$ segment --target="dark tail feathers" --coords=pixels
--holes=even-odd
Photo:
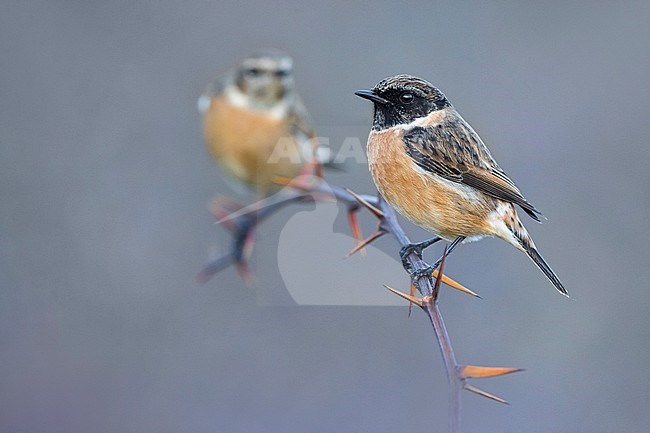
[[[568,297],[568,292],[562,283],[554,272],[539,253],[535,247],[524,241],[521,244],[527,254],[530,258],[536,265],[547,277],[552,283],[559,292]]]

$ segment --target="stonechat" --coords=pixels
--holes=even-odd
[[[379,192],[390,205],[414,223],[435,234],[435,238],[402,250],[402,258],[414,251],[421,255],[422,249],[441,239],[451,241],[450,250],[461,242],[477,240],[487,236],[498,237],[526,253],[562,294],[567,295],[567,290],[539,253],[532,239],[520,221],[515,208],[515,204],[539,223],[541,214],[522,194],[493,158],[480,137],[460,115],[441,91],[425,80],[409,75],[398,75],[381,81],[370,90],[358,91],[354,94],[374,102],[374,119],[367,145],[370,172]]]
[[[292,58],[277,50],[267,50],[259,54],[247,58],[225,74],[218,76],[210,83],[198,102],[199,111],[203,114],[204,135],[207,146],[211,154],[224,171],[262,196],[266,196],[280,188],[277,178],[292,179],[302,173],[308,164],[326,157],[326,148],[317,149],[315,135],[309,115],[295,89]]]

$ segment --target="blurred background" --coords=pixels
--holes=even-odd
[[[507,173],[549,220],[542,225],[524,220],[541,250],[571,292],[572,300],[561,296],[525,256],[501,241],[489,240],[459,248],[447,263],[447,273],[482,295],[481,300],[444,290],[440,304],[460,363],[522,367],[527,372],[472,384],[510,400],[507,407],[465,392],[463,396],[464,432],[640,432],[650,426],[650,355],[649,226],[650,6],[649,2],[423,2],[419,3],[138,1],[1,2],[0,13],[0,432],[29,432],[421,432],[447,430],[447,384],[440,354],[429,323],[419,310],[409,320],[406,306],[297,306],[287,294],[277,252],[287,220],[315,210],[313,206],[287,209],[264,223],[253,261],[258,283],[248,288],[230,268],[202,287],[191,280],[211,253],[226,251],[230,239],[207,212],[206,203],[219,194],[235,195],[205,152],[195,101],[210,78],[260,47],[279,47],[294,56],[297,84],[319,130],[335,149],[346,135],[366,139],[371,120],[371,105],[352,94],[390,75],[407,72],[428,79],[441,88],[483,138]],[[289,227],[307,248],[290,263],[298,276],[318,264],[330,278],[311,278],[314,292],[334,285],[354,292],[377,267],[372,252],[352,270],[337,271],[343,260],[321,259],[310,241],[313,230],[300,224]],[[374,191],[366,165],[353,165],[349,172],[330,176],[330,181],[365,193]],[[368,279],[366,288],[383,294],[382,281],[406,290],[408,281],[397,260],[381,266],[391,281]],[[344,212],[332,206],[330,225],[317,229],[341,237],[347,232]],[[346,237],[343,246],[319,248],[340,259],[354,243]],[[381,250],[396,257],[397,244],[389,236],[376,243]],[[413,239],[424,239],[426,234],[405,222]],[[364,231],[369,234],[376,222],[364,215]]]

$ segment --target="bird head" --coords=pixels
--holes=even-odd
[[[418,119],[425,117],[431,113],[452,106],[443,93],[427,81],[410,75],[403,74],[384,79],[378,83],[370,90],[361,90],[354,92],[358,96],[369,100],[374,103],[375,110],[373,126],[373,130],[383,130],[399,125],[407,125]]]

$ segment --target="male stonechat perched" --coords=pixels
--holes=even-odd
[[[198,101],[198,107],[204,118],[204,134],[208,149],[223,170],[264,197],[281,187],[276,182],[278,178],[292,179],[301,173],[307,164],[315,160],[315,153],[328,150],[315,148],[314,133],[309,116],[295,89],[292,58],[283,53],[272,49],[245,59],[237,67],[213,80]]]
[[[532,239],[516,215],[515,204],[539,223],[540,213],[521,193],[496,162],[479,136],[454,108],[442,92],[425,80],[409,75],[399,75],[381,80],[374,88],[354,93],[374,103],[374,122],[367,142],[369,167],[373,180],[383,198],[400,213],[416,224],[436,235],[433,239],[404,248],[401,252],[402,258],[413,252],[421,254],[422,249],[441,239],[452,241],[450,251],[460,242],[476,240],[488,236],[496,236],[525,252],[561,293],[567,296],[567,291],[556,275],[539,253]]]

